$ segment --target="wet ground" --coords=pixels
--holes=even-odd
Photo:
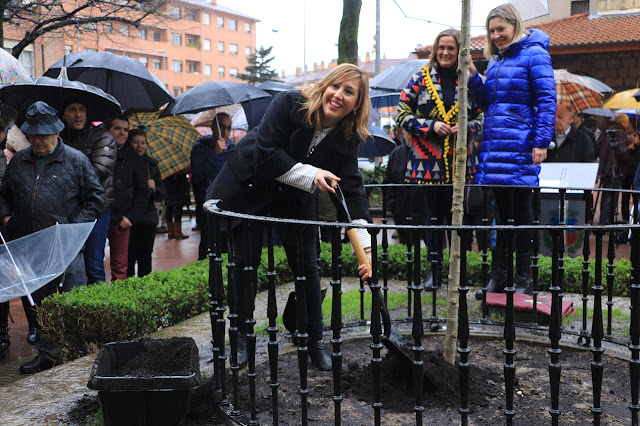
[[[15,322],[10,324],[12,343],[10,358],[0,361],[0,424],[5,425],[64,424],[64,419],[68,410],[86,395],[95,396],[95,392],[86,387],[95,354],[91,354],[41,373],[29,376],[22,376],[17,373],[18,366],[35,356],[35,349],[26,343],[27,328],[21,304],[17,300],[12,302],[12,314]],[[191,229],[194,223],[186,218],[183,227],[183,232],[190,234],[191,238],[180,241],[167,239],[165,234],[157,234],[154,254],[154,270],[166,270],[196,260],[200,233]],[[210,375],[212,371],[211,325],[209,315],[205,313],[172,327],[159,331],[150,337],[192,336],[200,351],[200,359],[201,371]],[[258,324],[263,324],[266,320],[266,313],[259,307],[266,307],[266,294],[260,294],[256,302],[257,309],[255,316]],[[293,284],[278,288],[278,312],[282,312],[289,292],[293,289]],[[359,288],[357,281],[345,279],[343,289]],[[626,310],[629,304],[627,300],[616,300],[616,306]],[[258,357],[266,360],[266,345],[262,345],[259,349]],[[580,302],[580,297],[576,295],[565,295],[565,300],[571,298],[577,306]],[[282,338],[282,346],[292,350],[292,345]],[[541,333],[539,338],[548,343],[548,337]],[[329,281],[325,279],[322,286],[327,288]],[[519,338],[525,334],[518,331]],[[479,327],[475,332],[484,332]],[[402,287],[406,283],[398,283]],[[360,332],[366,334],[366,329]],[[496,330],[500,335],[502,330]]]

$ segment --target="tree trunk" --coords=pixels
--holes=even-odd
[[[470,0],[462,0],[461,46],[459,50],[458,71],[458,88],[459,110],[458,124],[459,128],[455,151],[455,180],[453,188],[452,217],[452,225],[457,226],[462,225],[463,217],[463,197],[466,178],[466,170],[468,135],[467,129],[468,117],[468,102],[467,89],[468,83],[470,16]],[[446,362],[454,366],[457,346],[458,328],[458,321],[460,274],[460,266],[461,242],[458,233],[454,231],[452,235],[452,241],[450,253],[447,301],[447,315],[446,330],[443,356]]]
[[[343,11],[338,42],[338,64],[345,63],[358,64],[358,39],[359,17],[362,4],[362,0],[343,0]]]

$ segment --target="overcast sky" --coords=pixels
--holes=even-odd
[[[284,70],[286,74],[291,74],[306,61],[308,69],[313,69],[313,63],[319,64],[323,61],[327,64],[338,56],[337,44],[342,13],[342,0],[217,0],[217,4],[233,9],[258,19],[256,39],[257,46],[273,46],[274,68],[279,74]],[[381,54],[390,59],[407,57],[418,44],[431,45],[436,35],[442,30],[452,26],[460,27],[460,0],[380,0],[380,10]],[[376,30],[376,0],[363,0],[360,19],[358,46],[359,56],[363,59],[368,51],[374,61],[373,47]],[[483,34],[484,21],[489,10],[503,1],[497,0],[475,0],[472,7],[472,35]]]

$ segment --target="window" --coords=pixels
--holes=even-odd
[[[36,75],[35,74],[34,59],[34,53],[31,46],[31,49],[27,50],[23,50],[18,59],[27,73],[32,76]]]
[[[190,45],[197,43],[197,39],[199,39],[195,36],[189,35],[187,35],[187,44],[192,44]]]
[[[206,13],[203,13],[202,16],[203,24],[209,26],[211,22],[210,15]]]
[[[197,63],[193,62],[188,62],[188,72],[191,73],[197,73]]]
[[[112,33],[112,23],[108,22],[106,23],[104,23],[104,32],[107,33]]]
[[[174,6],[172,6],[171,9],[171,17],[176,19],[180,19],[181,17],[181,11],[180,7]]]
[[[247,56],[247,57],[251,55],[251,47],[247,46],[245,48],[245,56]]]
[[[251,33],[251,24],[249,23],[245,23],[244,25],[245,31],[245,33]]]
[[[162,60],[160,59],[153,59],[153,69],[158,70],[162,69]]]
[[[173,33],[172,36],[172,44],[176,46],[178,46],[182,45],[182,35]]]
[[[97,24],[93,22],[89,23],[87,23],[83,25],[83,27],[84,31],[91,32],[97,32]]]
[[[229,29],[233,31],[237,31],[237,20],[233,19],[229,19],[228,21],[229,25]]]
[[[238,46],[239,45],[230,43],[229,46],[229,53],[232,55],[237,55],[238,53]]]
[[[183,93],[183,91],[182,87],[174,87],[173,89],[174,97],[176,97]]]
[[[155,31],[155,29],[152,33],[152,37],[153,41],[161,41],[161,35],[160,31]]]
[[[225,67],[223,66],[219,66],[218,69],[218,76],[221,77],[225,77]]]
[[[211,51],[211,40],[207,39],[204,39],[204,50],[207,51]]]
[[[225,50],[224,46],[224,42],[220,42],[219,40],[218,45],[218,51],[219,53],[223,53]]]
[[[139,62],[141,62],[145,67],[146,69],[148,66],[148,58],[146,57],[139,57]]]
[[[232,78],[237,78],[238,74],[238,69],[236,68],[230,68],[229,75]]]
[[[578,14],[586,13],[589,12],[589,1],[587,0],[572,0],[571,3],[571,16]]]
[[[120,31],[121,35],[125,36],[129,36],[129,27],[124,25],[120,26]]]
[[[182,72],[182,61],[178,61],[174,60],[172,62],[172,71],[177,72]]]
[[[212,66],[209,64],[205,64],[204,72],[205,76],[211,76],[212,72]]]
[[[148,30],[140,28],[142,29],[139,29],[139,38],[143,40],[146,40],[147,38],[147,31]]]
[[[224,18],[222,17],[217,17],[217,27],[220,28],[224,28]]]
[[[70,45],[65,45],[65,55],[67,55],[73,52],[73,47]]]

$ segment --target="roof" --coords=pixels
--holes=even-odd
[[[543,30],[550,38],[550,54],[554,50],[565,50],[569,48],[582,48],[589,47],[591,52],[595,46],[597,50],[609,50],[612,44],[620,45],[629,44],[635,44],[640,43],[640,13],[620,14],[608,14],[586,13],[564,18],[535,24],[528,27]],[[483,51],[485,43],[485,35],[470,38],[470,47],[472,51]]]
[[[176,0],[183,3],[191,4],[192,5],[230,15],[232,15],[246,19],[255,22],[260,22],[260,20],[256,18],[250,16],[246,14],[226,7],[213,4],[209,1],[205,0]]]

